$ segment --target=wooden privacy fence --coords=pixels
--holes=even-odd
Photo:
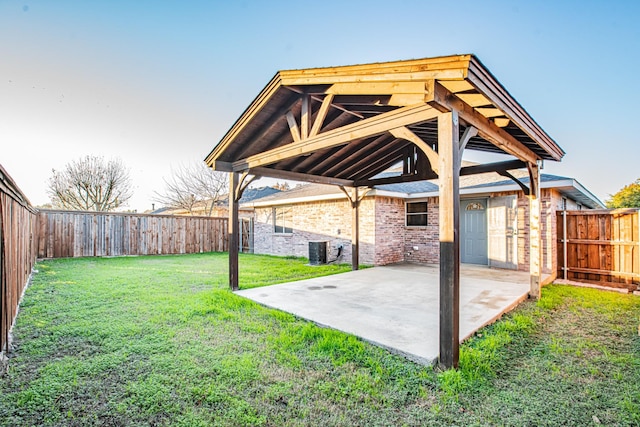
[[[166,216],[139,214],[65,211],[41,210],[38,214],[39,240],[38,245],[38,257],[43,258],[110,256],[171,254],[211,252],[228,250],[227,219],[212,217]]]
[[[558,259],[558,277],[568,280],[596,283],[601,285],[632,290],[637,290],[640,283],[640,217],[637,209],[619,209],[615,210],[598,210],[562,211],[557,213]]]
[[[36,257],[36,230],[35,226],[36,214],[29,202],[2,166],[0,164],[0,353],[5,352],[8,348],[10,330],[16,315],[20,299],[29,279]]]

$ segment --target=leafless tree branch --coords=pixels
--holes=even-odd
[[[120,159],[113,159],[106,161],[101,156],[87,156],[67,163],[62,171],[52,170],[52,175],[49,179],[47,191],[51,199],[53,207],[57,208],[77,210],[111,211],[125,205],[132,196],[132,184],[128,169]]]
[[[193,163],[195,164],[181,165],[177,169],[172,169],[170,177],[164,177],[165,187],[163,192],[156,192],[155,202],[156,201],[168,207],[176,209],[183,209],[193,215],[197,207],[202,207],[203,212],[207,215],[211,217],[214,207],[219,204],[221,195],[225,194],[228,186],[228,175],[225,173],[214,171],[208,167],[203,163]]]

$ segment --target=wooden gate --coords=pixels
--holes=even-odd
[[[632,290],[637,290],[640,283],[640,217],[638,209],[618,209],[616,210],[597,210],[563,211],[557,213],[558,259],[558,278]]]
[[[240,228],[239,226],[240,233],[239,246],[240,244],[239,250],[244,253],[253,253],[253,228],[253,218],[240,218]]]

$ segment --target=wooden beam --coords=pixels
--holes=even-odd
[[[360,82],[360,81],[355,82],[335,83],[325,91],[327,94],[340,95],[382,95],[405,94],[425,94],[429,88],[425,81],[388,82],[382,81]],[[423,98],[422,102],[426,101]]]
[[[471,175],[484,173],[491,172],[501,172],[501,171],[518,169],[526,167],[526,163],[520,160],[511,160],[507,161],[499,162],[463,167],[460,170],[460,175]]]
[[[459,142],[459,147],[460,153],[459,158],[461,161],[462,157],[462,153],[466,147],[471,138],[475,137],[478,133],[478,131],[475,127],[471,126],[468,126],[465,130]]]
[[[266,167],[259,167],[248,170],[251,172],[250,173],[258,175],[262,177],[268,177],[282,179],[315,183],[333,185],[341,185],[349,187],[353,186],[353,181],[349,180],[324,176],[280,170]]]
[[[238,277],[239,273],[239,219],[237,193],[240,175],[236,172],[231,172],[229,178],[229,189],[228,206],[229,210],[228,227],[228,235],[229,281],[230,290],[235,291],[239,289],[239,281]]]
[[[417,146],[427,157],[431,165],[432,170],[438,174],[438,163],[439,165],[438,154],[431,147],[418,136],[405,126],[397,128],[390,130],[391,134],[397,138],[406,140],[411,142]]]
[[[460,176],[472,175],[477,174],[492,172],[500,173],[507,170],[519,169],[525,167],[525,163],[519,160],[512,160],[510,161],[498,162],[473,166],[463,167],[460,170]],[[354,181],[354,186],[372,187],[377,185],[381,185],[412,182],[435,179],[439,176],[433,172],[426,176],[414,175],[402,175],[384,178],[361,180]],[[525,194],[528,194],[529,190],[528,187]]]
[[[436,179],[439,177],[434,172],[430,175],[425,177],[418,175],[405,175],[382,178],[362,180],[358,180],[354,181],[354,186],[369,187],[373,187],[378,185],[382,185],[423,181],[432,179]]]
[[[245,170],[242,174],[235,172],[230,172],[228,203],[229,208],[228,229],[228,243],[229,247],[228,251],[229,263],[229,284],[232,291],[239,290],[239,265],[238,258],[240,242],[239,209],[239,202],[245,189],[256,179],[260,179],[260,175],[252,174]]]
[[[301,127],[300,138],[303,140],[308,139],[311,126],[311,117],[312,113],[311,108],[311,102],[309,94],[302,95],[301,116],[300,129]]]
[[[256,174],[246,175],[243,174],[243,176],[240,181],[240,186],[238,190],[238,194],[236,196],[238,201],[239,201],[247,187],[254,181],[261,178],[261,176]]]
[[[332,86],[325,92],[329,94],[356,96],[385,96],[389,97],[379,105],[402,106],[413,105],[431,100],[434,86],[434,79],[424,81],[398,82],[367,82],[337,83]],[[336,102],[343,103],[342,98]]]
[[[439,107],[444,111],[457,111],[460,118],[470,125],[478,129],[479,135],[497,147],[521,160],[531,163],[535,163],[539,158],[535,153],[503,129],[497,126],[481,114],[477,112],[470,106],[440,85],[436,83],[434,100],[431,104],[435,107]]]
[[[297,122],[292,112],[288,111],[286,114],[286,118],[289,126],[290,132],[292,136],[294,142],[300,142],[301,138],[300,129],[298,126]]]
[[[356,122],[331,131],[325,132],[310,138],[292,143],[234,162],[234,171],[240,171],[268,165],[289,158],[312,153],[318,150],[345,144],[354,140],[378,135],[398,127],[431,120],[441,113],[427,104],[420,104],[415,106],[402,107],[390,112]]]
[[[540,175],[537,163],[530,164],[528,166],[530,177],[529,212],[530,272],[530,287],[529,296],[533,299],[539,299],[541,295],[541,278],[542,272],[541,268],[542,254],[541,223],[540,183]]]
[[[383,73],[364,75],[341,75],[331,74],[322,75],[300,74],[294,75],[284,71],[280,72],[283,86],[290,86],[327,84],[365,82],[388,82],[411,81],[425,81],[435,79],[460,79],[465,77],[466,70],[462,69],[450,69],[446,70],[396,72]]]
[[[510,122],[510,119],[506,118],[497,117],[493,119],[493,120],[496,126],[503,128],[508,126]]]
[[[370,190],[368,189],[361,193],[360,194],[357,187],[352,188],[350,192],[343,186],[339,186],[340,190],[345,194],[350,202],[352,209],[352,231],[351,235],[352,247],[352,270],[359,270],[359,207],[361,202]]]
[[[321,129],[330,107],[335,96],[329,93],[323,100],[321,105],[316,116],[311,130],[308,137],[313,137],[317,135]]]
[[[218,160],[215,160],[211,166],[213,170],[218,171],[225,172],[229,172],[233,171],[233,166],[231,162],[226,162]]]
[[[475,108],[476,111],[484,116],[484,117],[489,118],[500,117],[504,117],[504,113],[500,110],[496,108],[492,107],[489,107],[485,108]]]
[[[520,180],[506,170],[501,170],[503,171],[498,171],[496,172],[500,175],[508,178],[515,182],[522,190],[524,192],[525,196],[529,196],[530,194],[530,188],[526,185]]]
[[[439,188],[439,212],[440,270],[439,351],[439,363],[446,369],[458,367],[459,357],[459,294],[460,278],[459,207],[459,172],[457,168],[460,163],[459,158],[459,125],[457,112],[453,111],[438,117]]]
[[[466,80],[440,80],[439,83],[445,87],[453,93],[470,91],[474,89],[473,85],[472,85]]]
[[[471,107],[481,107],[485,106],[492,105],[490,101],[483,95],[479,93],[459,93],[455,95]]]
[[[352,249],[352,270],[359,270],[359,208],[360,200],[358,200],[358,189],[359,188],[355,187],[351,189],[353,194],[352,211]]]

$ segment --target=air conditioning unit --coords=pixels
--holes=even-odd
[[[327,241],[309,241],[309,265],[321,265],[327,263]]]

